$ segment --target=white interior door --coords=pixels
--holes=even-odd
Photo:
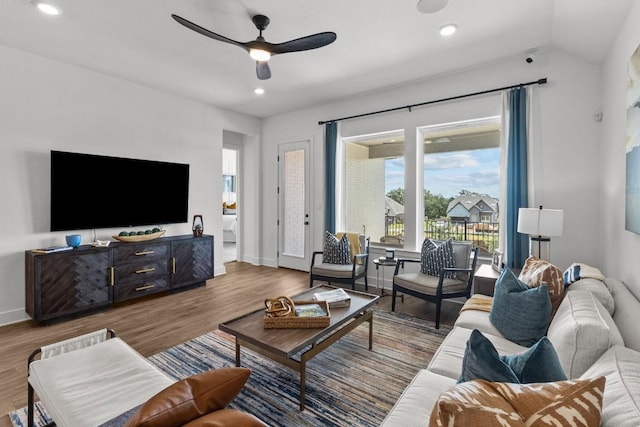
[[[309,140],[295,143],[280,144],[279,148],[278,213],[278,266],[287,268],[308,271],[310,266],[309,239],[310,222],[309,211],[309,144]]]

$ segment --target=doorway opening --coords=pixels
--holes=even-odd
[[[238,150],[235,149],[223,148],[222,187],[223,227],[223,264],[226,263],[237,261],[238,211]]]

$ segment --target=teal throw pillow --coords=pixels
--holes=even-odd
[[[479,379],[495,382],[500,382],[519,383],[518,378],[508,364],[502,361],[497,351],[492,343],[478,330],[474,328],[468,341],[467,341],[463,360],[461,376],[458,383]]]
[[[547,337],[543,337],[523,353],[511,355],[499,355],[493,344],[479,330],[474,329],[466,345],[461,376],[457,383],[479,379],[494,382],[523,383],[521,384],[549,382],[568,380],[552,344]]]
[[[548,382],[563,381],[568,379],[562,367],[557,353],[550,340],[545,335],[537,342],[523,353],[514,355],[505,355],[501,356],[501,360],[508,364],[519,379],[521,383],[525,384],[529,383]]]
[[[498,331],[506,338],[521,345],[529,347],[535,343],[546,334],[551,315],[552,307],[546,283],[534,288],[530,288],[516,277],[509,268],[505,267],[496,282],[491,310],[488,318]]]

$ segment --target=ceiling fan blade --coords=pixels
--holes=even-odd
[[[277,44],[271,44],[272,55],[293,52],[309,50],[325,46],[335,41],[337,37],[334,32],[323,32]]]
[[[267,61],[256,61],[256,70],[258,78],[258,79],[262,80],[266,80],[270,78],[271,78],[271,71]]]
[[[245,43],[239,42],[215,33],[202,27],[174,14],[172,16],[176,21],[184,26],[201,34],[207,37],[223,42],[229,43],[240,47],[248,51],[248,48]]]

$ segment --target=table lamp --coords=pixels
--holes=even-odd
[[[538,208],[519,208],[517,231],[523,234],[528,234],[530,237],[529,254],[535,256],[534,251],[534,247],[537,242],[537,257],[540,259],[550,260],[550,236],[562,236],[563,220],[564,210],[545,209],[541,206]]]

